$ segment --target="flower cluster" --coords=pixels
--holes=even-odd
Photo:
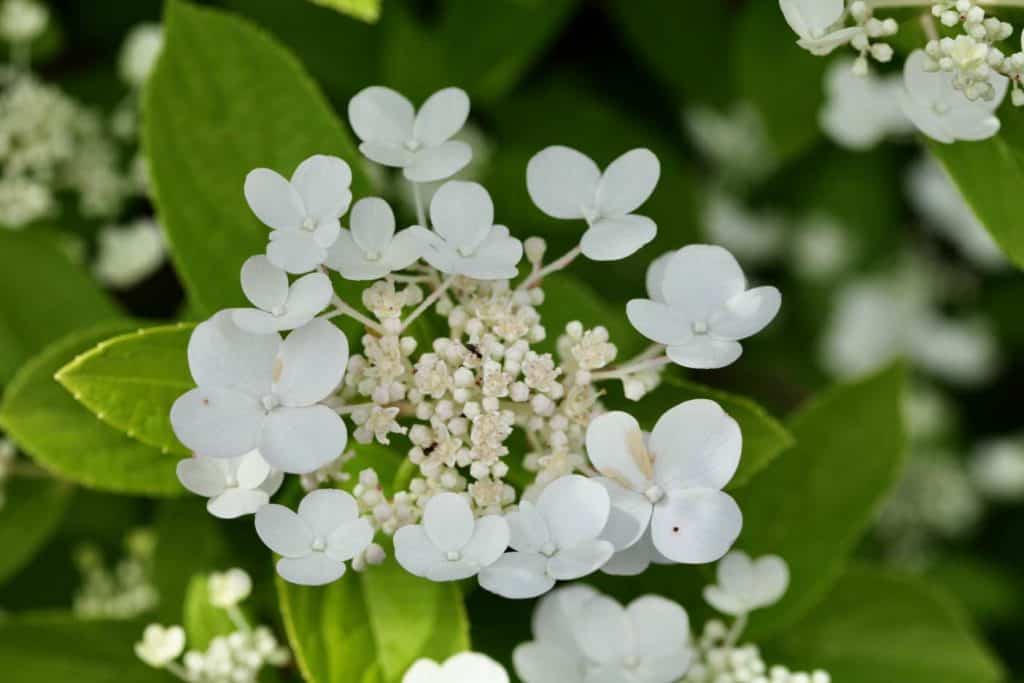
[[[76,616],[86,619],[131,619],[152,609],[159,603],[159,592],[154,582],[152,565],[156,538],[152,529],[137,529],[128,534],[124,542],[125,556],[118,561],[112,570],[105,567],[100,549],[92,545],[83,545],[75,551],[75,561],[83,583],[75,592],[72,608]]]
[[[186,683],[255,683],[267,667],[283,667],[289,663],[291,656],[286,647],[280,645],[270,629],[265,626],[252,627],[238,605],[249,596],[252,586],[250,577],[242,569],[232,569],[222,573],[214,573],[207,578],[209,606],[225,610],[238,630],[214,637],[205,650],[186,650],[186,632],[178,625],[167,627],[152,623],[144,630],[142,640],[135,645],[135,654],[150,667],[165,670]]]
[[[269,169],[255,169],[244,179],[244,196],[257,218],[270,229],[267,248],[241,265],[241,286],[252,307],[221,311],[194,329],[187,356],[197,387],[176,400],[169,417],[179,439],[195,454],[178,465],[179,478],[220,518],[254,514],[258,535],[278,556],[278,574],[293,583],[319,585],[385,561],[380,535],[392,536],[396,561],[408,572],[438,582],[477,577],[484,588],[510,598],[529,598],[601,569],[618,574],[639,574],[653,561],[696,564],[716,561],[728,552],[743,525],[740,509],[723,489],[738,467],[743,442],[737,423],[711,400],[690,400],[666,412],[647,436],[632,416],[604,408],[602,382],[621,382],[626,397],[637,401],[657,385],[665,367],[721,368],[739,359],[743,341],[771,323],[782,300],[775,287],[750,287],[735,257],[720,247],[693,244],[659,257],[647,272],[647,297],[629,302],[627,318],[653,345],[638,356],[622,363],[607,329],[572,321],[551,340],[543,319],[546,278],[581,257],[604,262],[630,257],[655,237],[657,226],[640,212],[661,174],[658,160],[648,149],[629,150],[603,169],[579,151],[555,145],[539,152],[528,163],[525,182],[536,207],[551,217],[581,223],[579,245],[545,263],[546,244],[536,236],[522,242],[499,222],[488,190],[474,182],[449,178],[469,163],[473,148],[455,137],[467,119],[470,101],[454,87],[433,94],[418,110],[397,92],[373,86],[357,94],[349,106],[349,119],[367,158],[400,171],[413,185],[416,223],[401,229],[392,207],[381,197],[352,198],[350,166],[342,159],[318,154],[303,161],[289,178]],[[296,510],[270,501],[287,473],[300,475],[307,493]],[[397,480],[385,479],[373,455],[390,449],[406,456]],[[362,326],[356,347],[333,320]],[[425,207],[421,184],[441,182]],[[332,286],[332,271],[348,282],[344,297]],[[357,476],[344,468],[357,459],[363,464]],[[530,269],[519,275],[524,255]]]

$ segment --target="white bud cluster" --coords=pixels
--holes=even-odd
[[[860,75],[867,75],[869,67],[868,62],[870,58],[880,63],[887,63],[892,60],[894,52],[890,44],[879,39],[891,37],[898,32],[898,23],[892,18],[881,20],[873,16],[873,11],[869,4],[861,0],[857,0],[850,5],[849,11],[857,26],[863,30],[853,37],[850,44],[859,54],[853,65],[854,72]]]
[[[152,564],[156,538],[153,530],[144,528],[130,532],[124,542],[125,556],[120,559],[111,570],[106,567],[99,549],[91,545],[83,545],[75,552],[75,561],[83,582],[74,594],[72,609],[75,615],[83,619],[129,619],[151,610],[159,601],[159,594],[152,577]]]
[[[766,664],[757,646],[752,644],[736,645],[729,644],[729,630],[722,621],[713,619],[706,622],[702,633],[695,643],[695,660],[681,683],[831,683],[831,675],[819,669],[813,672],[794,672],[782,666],[770,666]]]

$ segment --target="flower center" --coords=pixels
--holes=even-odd
[[[709,327],[706,321],[694,321],[692,324],[692,330],[695,335],[705,335],[709,332]]]
[[[379,251],[374,250],[366,253],[367,260],[372,261],[377,261],[381,259],[382,255]]]
[[[446,554],[446,559],[450,562],[457,562],[461,560],[462,556],[460,552],[456,551],[448,551]]]
[[[639,667],[640,663],[640,658],[634,655],[630,655],[623,659],[623,664],[625,668],[630,669],[635,669]]]
[[[950,111],[951,107],[948,103],[937,101],[932,104],[932,108],[934,112],[939,115],[945,115]]]
[[[543,545],[540,549],[540,553],[546,557],[551,557],[557,552],[557,548],[554,543],[549,541]]]
[[[645,496],[652,504],[656,504],[664,498],[665,494],[664,490],[656,484],[654,484],[647,489],[644,493]]]
[[[278,397],[274,394],[265,394],[259,401],[266,412],[270,412],[280,405]]]
[[[233,472],[225,475],[225,488],[238,488],[238,481],[236,476]]]
[[[275,306],[270,311],[273,316],[278,318],[284,316],[286,312],[286,308],[283,306]]]
[[[318,552],[323,552],[326,548],[326,540],[320,536],[315,536],[312,542],[312,550]]]
[[[595,222],[600,216],[600,212],[596,206],[587,204],[589,205],[581,206],[581,212],[585,220],[589,223]]]
[[[469,257],[474,256],[475,250],[469,247],[463,246],[458,248],[458,253],[463,257]]]
[[[310,217],[306,217],[303,222],[301,226],[303,230],[310,232],[314,231],[316,227],[315,221]]]
[[[415,139],[410,139],[405,142],[404,146],[406,150],[411,152],[415,152],[419,151],[422,147],[421,142]]]

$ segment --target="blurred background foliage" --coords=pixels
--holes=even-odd
[[[916,202],[913,178],[928,151],[914,138],[852,152],[830,141],[818,125],[828,64],[797,49],[774,0],[384,0],[376,20],[375,3],[363,0],[223,0],[215,4],[252,21],[291,49],[343,119],[348,99],[366,85],[385,84],[418,101],[441,87],[456,85],[469,91],[475,162],[468,172],[493,194],[499,219],[520,236],[542,234],[554,255],[576,243],[576,226],[548,219],[531,205],[525,189],[525,163],[537,150],[557,142],[582,149],[603,165],[633,146],[650,147],[662,161],[662,182],[644,210],[659,223],[658,239],[637,257],[609,264],[585,262],[573,271],[595,291],[552,290],[570,312],[595,300],[594,314],[616,316],[599,322],[631,334],[620,322],[625,301],[641,293],[646,263],[664,251],[692,242],[720,242],[734,251],[754,281],[775,283],[784,293],[783,313],[734,366],[695,379],[754,399],[775,415],[785,415],[842,376],[872,370],[897,356],[908,356],[911,379],[906,408],[911,452],[903,482],[856,554],[928,576],[959,597],[1020,681],[1024,665],[1019,643],[1024,591],[1024,485],[995,488],[1024,467],[1020,390],[1024,383],[1024,277],[998,257],[978,259]],[[83,547],[95,549],[109,565],[125,554],[125,538],[138,526],[155,531],[151,562],[160,618],[177,621],[190,575],[236,563],[249,569],[265,589],[263,611],[275,615],[268,561],[246,522],[213,520],[195,503],[108,495],[41,479],[10,487],[0,518],[0,543],[19,533],[18,551],[0,557],[0,607],[9,612],[67,609],[84,586]],[[89,255],[104,223],[70,208],[22,231],[0,231],[0,386],[45,346],[94,323],[123,315],[160,321],[193,319],[204,308],[188,300],[169,262],[130,287],[99,289],[62,248],[70,234]],[[33,54],[33,70],[84,104],[109,115],[123,103],[126,91],[118,76],[118,54],[127,33],[140,22],[160,22],[162,3],[155,0],[53,0],[54,26]],[[948,185],[943,196],[964,234],[977,229]],[[123,212],[130,217],[153,215],[149,201],[139,196]],[[1001,449],[1005,469],[986,469],[985,453]],[[500,610],[489,595],[470,601],[470,610]],[[527,635],[522,611],[501,622]],[[33,519],[27,543],[17,513]],[[852,418],[842,430],[870,429]],[[241,142],[261,134],[237,130]],[[474,633],[485,645],[493,634]],[[139,668],[125,651],[125,666]]]

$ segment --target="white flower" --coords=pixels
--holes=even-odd
[[[119,58],[119,69],[122,79],[129,85],[133,87],[141,87],[147,80],[163,48],[163,35],[162,28],[159,24],[145,23],[136,26],[130,31],[122,46]]]
[[[47,7],[37,2],[30,0],[5,0],[0,7],[0,35],[6,41],[12,43],[27,43],[39,38],[46,29],[49,22],[49,11]]]
[[[914,126],[909,122],[900,105],[901,80],[898,76],[880,77],[871,73],[862,76],[855,73],[852,67],[852,60],[844,59],[832,62],[825,76],[826,101],[819,114],[819,122],[824,132],[837,144],[853,150],[867,150],[877,145],[888,136],[910,133]]]
[[[283,472],[272,469],[257,451],[257,449],[237,458],[209,458],[198,455],[179,461],[177,468],[177,476],[185,488],[194,493],[209,498],[207,509],[212,515],[224,519],[230,519],[254,513],[268,502],[280,487],[283,481]]]
[[[347,428],[338,413],[319,403],[331,394],[343,378],[348,358],[348,343],[343,333],[328,321],[316,320],[290,334],[283,342],[278,334],[256,335],[239,330],[225,310],[195,328],[188,345],[189,367],[198,387],[181,396],[171,409],[171,424],[178,438],[190,449],[209,457],[224,458],[236,457],[258,448],[264,459],[278,470],[301,474],[314,471],[339,456],[347,441]]]
[[[459,580],[471,577],[492,564],[504,553],[509,543],[509,525],[502,517],[491,515],[475,519],[469,501],[460,494],[445,492],[433,496],[425,505],[421,524],[403,526],[394,535],[395,557],[399,564],[412,574],[440,582]]]
[[[161,668],[172,662],[180,656],[184,650],[185,644],[185,632],[181,626],[164,627],[158,624],[150,624],[144,629],[142,641],[135,643],[135,653],[142,661],[154,668]]]
[[[661,554],[654,545],[650,525],[646,530],[637,542],[622,550],[617,550],[610,560],[601,568],[601,572],[615,576],[636,576],[645,572],[651,564],[666,565],[677,563]],[[613,508],[613,515],[617,514]]]
[[[251,209],[260,221],[272,229],[266,253],[271,262],[290,273],[300,274],[313,270],[325,261],[328,248],[333,245],[341,230],[339,219],[346,211],[351,201],[350,187],[352,178],[350,167],[342,160],[333,156],[315,155],[300,163],[290,181],[270,169],[262,168],[253,170],[246,176],[244,188],[245,197]]]
[[[165,246],[161,228],[153,219],[144,218],[122,226],[107,226],[101,229],[97,236],[97,254],[93,269],[98,279],[106,285],[116,288],[128,288],[137,284],[155,272],[163,264],[165,256]]]
[[[698,399],[681,403],[663,414],[646,441],[638,423],[631,415],[616,411],[599,416],[590,423],[586,436],[587,452],[594,467],[604,476],[596,480],[608,490],[612,506],[608,525],[603,534],[620,551],[637,543],[650,526],[652,543],[660,554],[674,562],[699,564],[716,561],[728,551],[738,536],[742,526],[742,514],[732,497],[722,491],[738,469],[742,447],[742,436],[738,424],[714,401]]]
[[[247,598],[251,594],[252,586],[252,581],[248,573],[238,568],[232,568],[223,573],[219,572],[213,573],[209,576],[207,584],[210,603],[214,606],[225,609],[236,606]]]
[[[659,343],[667,345],[667,354],[676,363],[685,367],[705,369],[725,367],[738,359],[743,351],[738,341],[757,333],[772,321],[781,306],[781,294],[776,288],[768,286],[748,290],[745,276],[735,258],[724,248],[708,245],[691,245],[678,250],[663,265],[664,270],[649,273],[648,288],[651,292],[652,299],[636,299],[629,302],[627,312],[630,321],[641,334]]]
[[[995,113],[1005,96],[1009,80],[997,73],[992,76],[996,95],[990,100],[980,98],[972,101],[953,86],[954,74],[942,71],[927,71],[925,67],[930,58],[921,50],[916,50],[906,61],[904,71],[904,91],[901,98],[901,105],[906,116],[927,136],[937,141],[948,144],[960,140],[975,141],[990,138],[999,131],[1001,124]]]
[[[359,516],[358,503],[349,493],[335,489],[320,489],[307,494],[300,503],[297,513],[284,506],[273,504],[267,505],[257,512],[255,522],[258,535],[271,550],[282,556],[277,565],[278,574],[288,582],[303,585],[323,585],[339,579],[346,571],[345,563],[363,552],[372,542],[374,531],[369,521]]]
[[[673,683],[687,672],[691,659],[689,619],[684,609],[677,604],[657,596],[642,596],[624,607],[614,600],[584,586],[572,586],[552,593],[539,603],[533,618],[534,641],[518,645],[513,654],[517,674],[526,683]]]
[[[973,484],[986,496],[999,501],[1017,501],[1024,497],[1024,444],[1018,439],[1001,438],[982,443],[974,450],[969,465],[969,473]]]
[[[359,149],[364,156],[382,165],[401,168],[406,178],[417,183],[437,181],[450,177],[466,166],[472,158],[472,148],[464,142],[451,139],[465,124],[470,108],[469,98],[463,90],[452,87],[443,89],[430,96],[417,113],[409,100],[396,91],[380,86],[371,86],[357,93],[348,104],[349,123],[362,142]]]
[[[609,496],[601,485],[578,475],[568,475],[551,482],[540,494],[535,505],[523,500],[518,510],[505,515],[511,531],[510,545],[515,552],[508,552],[478,575],[480,584],[486,589],[504,597],[516,599],[536,597],[550,590],[557,580],[573,580],[596,571],[610,558],[614,550],[612,543],[599,538],[609,518]]]
[[[510,236],[507,226],[494,225],[494,207],[490,196],[484,187],[474,182],[449,181],[436,192],[430,204],[430,217],[435,231],[422,256],[436,269],[451,275],[461,275],[479,280],[510,279],[517,274],[517,265],[523,254],[522,242]]]
[[[599,261],[612,261],[630,256],[655,238],[658,226],[650,218],[632,214],[652,195],[660,175],[660,163],[650,150],[639,148],[627,152],[612,162],[603,173],[592,159],[574,149],[562,146],[551,146],[533,156],[527,166],[527,189],[534,204],[547,215],[561,219],[584,219],[589,226],[581,241],[582,253],[588,258]]]
[[[392,272],[405,269],[421,257],[427,244],[433,239],[431,234],[425,227],[413,226],[397,233],[394,213],[385,200],[371,197],[362,199],[355,203],[350,214],[351,233],[343,228],[335,244],[329,249],[326,264],[337,271],[347,280],[376,280]]]
[[[417,660],[404,676],[401,683],[509,683],[508,674],[501,665],[484,655],[472,652],[466,652],[452,656],[442,664],[426,659]]]
[[[773,555],[767,555],[753,560],[743,551],[732,551],[719,562],[717,569],[717,584],[708,586],[704,589],[704,598],[713,607],[721,613],[737,616],[765,607],[771,606],[780,600],[787,590],[789,582],[789,571],[787,563],[780,557]]]
[[[828,55],[837,48],[848,43],[863,32],[861,27],[833,28],[842,21],[845,10],[845,0],[779,0],[780,7],[789,26],[799,36],[798,45],[815,55],[821,56]]]
[[[290,285],[286,272],[273,265],[266,256],[258,255],[245,260],[241,272],[242,290],[257,309],[236,309],[232,311],[232,319],[241,330],[257,334],[264,334],[295,329],[308,323],[327,306],[334,293],[328,276],[318,272],[305,275]]]

